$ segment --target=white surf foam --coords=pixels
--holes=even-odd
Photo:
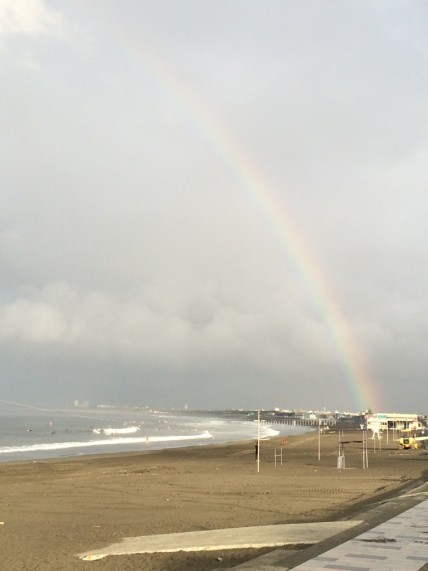
[[[263,437],[271,437],[276,436],[280,434],[280,431],[278,430],[273,429],[269,427],[265,427],[263,431]]]
[[[22,446],[6,447],[0,448],[0,454],[7,454],[25,452],[47,451],[64,450],[76,448],[86,448],[100,446],[105,446],[129,444],[145,444],[166,442],[190,441],[195,440],[210,439],[214,437],[207,430],[202,434],[188,435],[152,436],[148,435],[144,437],[130,437],[114,438],[76,442],[42,443]]]
[[[97,434],[110,436],[135,433],[139,431],[141,427],[135,426],[128,426],[130,427],[117,428],[113,428],[109,427],[105,428],[96,428],[91,431]]]

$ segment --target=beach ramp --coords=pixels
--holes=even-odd
[[[108,556],[150,553],[169,553],[181,551],[193,552],[202,551],[272,547],[273,548],[288,545],[311,545],[317,543],[362,523],[358,520],[346,521],[323,522],[244,527],[192,532],[142,536],[124,538],[121,542],[112,544],[104,548],[82,553],[77,556],[84,561],[94,561]]]

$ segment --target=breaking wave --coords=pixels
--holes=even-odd
[[[22,453],[31,452],[65,450],[77,448],[86,448],[103,446],[104,447],[115,445],[125,445],[144,444],[174,442],[212,439],[214,437],[207,431],[200,434],[190,435],[147,436],[141,437],[122,437],[84,441],[48,443],[40,443],[29,445],[5,447],[0,448],[0,454]]]

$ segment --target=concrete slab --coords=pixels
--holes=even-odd
[[[272,547],[278,547],[286,545],[312,545],[351,528],[361,523],[363,523],[359,520],[292,524],[261,526],[192,532],[155,535],[125,538],[121,542],[96,550],[77,555],[83,560],[92,561],[113,555],[186,551],[204,551]]]

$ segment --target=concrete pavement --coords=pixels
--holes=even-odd
[[[121,542],[110,545],[104,548],[80,554],[80,558],[87,561],[97,560],[112,555],[146,553],[188,551],[207,551],[231,549],[239,549],[283,546],[288,545],[311,545],[358,525],[361,521],[346,521],[258,526],[182,533],[177,533],[124,538]]]

